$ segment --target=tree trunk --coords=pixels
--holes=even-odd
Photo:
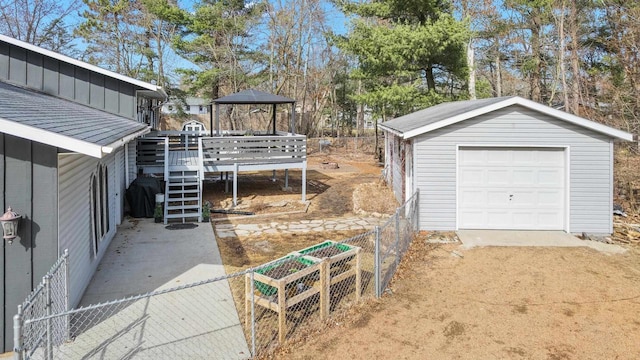
[[[530,99],[536,102],[542,102],[542,70],[541,55],[540,22],[539,15],[533,15],[530,26],[531,36],[531,56],[534,62],[533,70],[531,70],[529,74],[530,90]]]
[[[502,86],[501,67],[501,63],[500,54],[498,51],[495,60],[496,71],[495,88],[497,98],[502,96]]]
[[[565,52],[565,36],[564,23],[566,7],[565,1],[562,1],[561,10],[558,21],[558,35],[560,42],[558,52],[559,50],[559,64],[562,87],[564,107],[565,111],[570,112],[575,114],[572,110],[569,103],[569,92],[567,84],[566,75]]]
[[[570,1],[569,18],[569,31],[571,39],[571,45],[570,60],[572,75],[572,79],[570,87],[571,94],[570,99],[570,112],[574,114],[578,114],[581,94],[580,93],[580,67],[578,33],[579,24],[578,23],[578,11],[575,1]]]
[[[468,86],[469,98],[472,100],[476,99],[476,75],[474,57],[474,49],[471,40],[467,45],[467,64],[469,69],[468,82]]]
[[[363,136],[364,134],[364,104],[360,103],[357,104],[356,113],[357,127],[357,131],[356,135],[359,136]],[[361,95],[362,93],[362,80],[360,79],[358,80],[357,95]]]
[[[435,90],[436,86],[435,85],[435,81],[433,73],[433,68],[430,66],[425,69],[426,78],[427,82],[428,90]]]

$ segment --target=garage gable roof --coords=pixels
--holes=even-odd
[[[149,127],[144,124],[73,102],[35,91],[8,84],[0,81],[0,132],[90,156],[100,158],[138,136],[149,132]]]
[[[514,96],[452,102],[444,103],[390,120],[379,125],[381,129],[395,134],[403,139],[407,139],[472,118],[492,112],[513,105],[519,105],[576,125],[616,138],[629,141],[633,141],[633,134],[626,132],[567,113],[520,97]]]

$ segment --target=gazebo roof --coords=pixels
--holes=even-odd
[[[213,100],[213,103],[220,104],[280,104],[295,103],[295,100],[283,96],[271,94],[257,90],[249,89]]]

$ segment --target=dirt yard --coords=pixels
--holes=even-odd
[[[629,211],[629,218],[616,217],[616,234],[610,240],[631,249],[624,255],[606,255],[587,248],[481,248],[462,250],[458,244],[433,244],[425,242],[434,234],[423,234],[414,242],[388,292],[379,300],[373,300],[354,306],[345,314],[334,314],[327,325],[316,329],[280,349],[274,357],[280,359],[375,359],[379,358],[412,359],[637,359],[640,355],[640,221],[636,199],[640,197],[640,185],[636,186],[638,158],[617,163],[616,199]],[[273,210],[268,204],[298,201],[300,192],[299,172],[292,172],[291,193],[284,193],[281,173],[276,183],[270,180],[270,172],[240,178],[240,195],[244,208],[269,217],[246,219],[222,215],[222,219],[235,224],[355,216],[359,205],[383,213],[392,212],[397,204],[379,186],[381,168],[367,159],[354,157],[350,151],[329,153],[314,152],[309,156],[308,193],[311,204],[305,213],[296,207]],[[228,272],[259,264],[328,238],[344,238],[352,235],[349,231],[252,237],[237,237],[218,241]],[[211,185],[207,194],[215,207],[224,207],[228,197],[218,183]],[[326,168],[325,163],[338,163],[338,169]],[[266,241],[270,244],[269,252],[262,246]],[[287,210],[293,210],[290,214],[276,215]]]
[[[638,359],[640,353],[640,254],[636,248],[624,255],[606,255],[587,248],[481,248],[462,250],[455,244],[428,244],[422,239],[415,241],[388,293],[381,300],[354,309],[349,315],[333,319],[329,327],[307,337],[306,341],[291,345],[276,357],[297,359],[338,358],[369,359],[385,358],[410,359]]]
[[[301,172],[295,169],[290,172],[289,185],[291,189],[284,191],[284,171],[277,171],[276,181],[272,181],[272,172],[241,173],[239,178],[237,210],[252,212],[258,216],[247,216],[228,214],[211,214],[215,232],[216,224],[231,223],[236,225],[354,217],[368,215],[384,218],[392,216],[398,205],[391,192],[381,180],[382,167],[374,161],[373,152],[360,152],[346,146],[333,146],[324,151],[319,151],[311,145],[308,156],[307,183],[307,196],[308,204],[301,204]],[[297,250],[329,239],[340,241],[364,232],[364,230],[335,230],[337,231],[303,232],[288,234],[263,234],[256,236],[237,236],[229,238],[218,238],[218,245],[228,273],[263,264]],[[209,182],[205,187],[205,199],[212,203],[214,209],[231,209],[231,194],[224,192],[225,187],[223,181]]]

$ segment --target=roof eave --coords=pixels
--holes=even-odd
[[[384,131],[387,132],[391,133],[401,138],[404,138],[404,133],[386,126],[382,123],[383,124],[378,124],[378,128],[379,128]]]
[[[0,118],[0,131],[3,133],[34,141],[48,145],[68,150],[90,156],[96,158],[103,158],[103,146],[77,139],[64,135],[59,134],[31,126],[22,124],[2,118]]]
[[[519,105],[577,125],[615,138],[627,141],[633,141],[633,134],[582,118],[578,116],[574,115],[519,97],[511,97],[499,102],[492,104],[455,116],[402,133],[404,139],[408,139],[469,119],[495,111],[513,105]]]
[[[133,133],[126,136],[108,145],[102,147],[103,153],[110,153],[114,150],[125,145],[127,143],[139,137],[149,133],[151,129],[148,125],[146,127]]]

